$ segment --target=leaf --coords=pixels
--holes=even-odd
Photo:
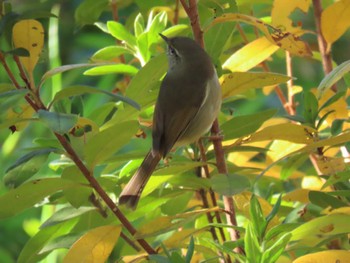
[[[52,251],[60,248],[64,248],[69,249],[77,240],[77,239],[81,237],[81,234],[73,233],[75,234],[71,234],[63,235],[51,240],[45,244],[38,254],[43,254],[48,252],[52,252]]]
[[[251,225],[254,229],[257,236],[258,240],[262,240],[262,238],[264,235],[268,223],[265,217],[264,216],[259,202],[255,195],[252,195],[250,202],[250,215]]]
[[[223,195],[230,196],[241,193],[245,190],[250,187],[250,183],[249,179],[245,176],[234,174],[218,174],[210,178],[210,180],[213,190],[218,193]]]
[[[146,30],[148,33],[148,47],[155,43],[159,40],[159,33],[163,31],[166,27],[167,22],[168,18],[167,13],[164,11],[162,11],[155,15],[151,23],[148,23],[147,26]]]
[[[281,83],[287,82],[291,78],[288,76],[275,73],[250,72],[234,72],[232,73],[223,75],[220,79],[222,91],[222,96],[224,99],[233,96],[240,94],[250,89],[261,88],[265,86],[271,85],[275,85]]]
[[[311,144],[314,142],[313,135],[316,131],[313,129],[307,126],[290,123],[281,123],[283,124],[272,125],[265,128],[251,135],[249,142],[265,141],[266,140],[270,141],[273,140],[283,140],[296,143],[303,144]]]
[[[39,87],[41,87],[46,80],[51,77],[57,74],[58,74],[74,69],[84,68],[87,67],[92,67],[96,65],[94,64],[88,63],[84,63],[82,64],[78,64],[66,65],[55,68],[48,71],[43,75],[40,82]]]
[[[17,89],[15,90],[10,90],[6,92],[1,92],[0,95],[0,99],[11,97],[16,97],[16,96],[20,97],[24,97],[24,95],[28,93],[28,90],[24,89],[17,90]]]
[[[95,52],[91,58],[92,61],[100,62],[101,61],[110,61],[115,60],[121,55],[127,54],[131,54],[131,51],[128,49],[122,46],[107,46]]]
[[[333,3],[324,10],[321,15],[321,28],[322,34],[326,41],[328,45],[327,49],[330,50],[331,44],[338,40],[345,32],[350,26],[350,19],[349,21],[350,13],[350,0],[341,0]]]
[[[275,28],[271,25],[267,24],[261,20],[254,17],[242,14],[230,13],[226,13],[216,18],[212,22],[211,26],[219,23],[231,21],[239,21],[247,23],[253,25],[264,33],[265,37],[272,43],[270,44],[276,45],[288,51],[293,55],[308,57],[308,56],[312,56],[312,52],[306,42],[301,41],[299,37],[295,34],[288,32],[283,32],[279,29]]]
[[[124,96],[100,89],[94,88],[89,86],[77,85],[65,88],[57,92],[54,97],[50,105],[57,101],[68,97],[77,96],[85,94],[102,93],[107,95],[118,101],[119,100],[127,103],[135,108],[135,109],[140,110],[140,106],[134,101]]]
[[[276,113],[276,109],[272,109],[253,114],[241,116],[234,117],[230,120],[226,122],[221,125],[221,129],[223,130],[225,140],[236,138],[252,134],[254,132],[259,129],[264,122],[272,117]]]
[[[315,126],[315,124],[318,114],[318,101],[314,94],[311,92],[305,92],[304,95],[304,109],[303,116],[307,123],[313,126]]]
[[[75,208],[69,207],[65,207],[57,211],[39,227],[41,229],[61,223],[76,217],[78,217],[83,214],[96,209],[95,207],[81,207],[77,209]]]
[[[201,215],[212,212],[218,211],[219,207],[212,207],[214,208],[202,209],[193,211],[175,215],[173,216],[164,216],[158,217],[153,220],[142,225],[139,229],[135,236],[136,239],[149,237],[153,236],[157,236],[160,234],[168,232],[188,222],[192,221]]]
[[[40,120],[44,122],[49,128],[55,132],[60,134],[64,134],[68,132],[70,129],[74,127],[78,120],[78,116],[76,115],[70,114],[66,114],[54,112],[50,112],[45,110],[39,110],[38,112],[38,116]]]
[[[145,28],[145,24],[144,19],[141,13],[139,13],[136,17],[134,21],[134,28],[135,36],[137,37],[139,36],[144,32]]]
[[[126,122],[118,123],[98,133],[89,140],[86,144],[84,148],[84,154],[86,162],[92,167],[102,163],[109,158],[112,154],[117,152],[123,145],[127,144],[132,137],[136,134],[138,127],[138,121],[128,121]]]
[[[222,66],[224,69],[228,69],[232,72],[237,72],[235,71],[243,72],[247,71],[258,65],[264,61],[268,58],[275,52],[280,48],[273,44],[265,37],[261,37],[249,43],[237,51],[226,60]]]
[[[22,20],[18,22],[14,25],[12,35],[13,33],[13,43],[16,48],[23,48],[29,51],[30,55],[29,57],[20,57],[20,61],[28,73],[32,73],[37,63],[43,47],[44,43],[44,30],[41,23],[32,19],[27,20]]]
[[[58,150],[54,148],[50,148],[46,149],[42,149],[33,151],[23,156],[14,162],[6,171],[6,173],[3,179],[5,185],[10,188],[16,188],[31,177],[36,174],[43,165],[47,159],[48,155],[52,152],[57,152]]]
[[[142,108],[149,106],[155,101],[158,94],[158,88],[160,84],[160,80],[162,76],[166,73],[167,69],[166,67],[167,63],[167,59],[165,53],[152,59],[142,68],[139,71],[133,78],[130,83],[126,91],[126,96],[138,102]]]
[[[349,180],[350,178],[350,172],[348,171],[342,171],[344,172],[339,172],[335,173],[330,176],[322,187],[322,189],[323,189],[329,186],[336,184],[338,182],[344,182]]]
[[[344,250],[325,250],[327,251],[322,251],[308,254],[300,257],[293,261],[293,263],[311,263],[309,262],[326,263],[333,262],[344,263],[348,262],[350,257],[350,251]]]
[[[273,242],[272,246],[264,250],[262,256],[261,262],[264,263],[276,262],[277,260],[281,255],[284,251],[292,235],[291,233],[287,233],[283,235],[277,240],[278,241]]]
[[[83,73],[84,75],[93,76],[103,75],[110,74],[128,74],[132,76],[136,74],[138,71],[139,70],[135,67],[131,65],[123,64],[112,64],[114,65],[109,65],[97,66],[87,70]]]
[[[310,191],[309,194],[309,199],[311,202],[312,203],[323,208],[332,207],[330,208],[334,209],[347,206],[348,205],[337,198],[328,194],[324,192],[318,191]]]
[[[317,89],[318,93],[318,98],[322,97],[325,92],[329,89],[339,80],[348,72],[350,71],[350,60],[348,60],[339,65],[335,68],[322,80]]]
[[[297,228],[292,231],[292,236],[291,241],[298,241],[299,246],[304,244],[310,247],[314,246],[320,242],[324,239],[329,237],[344,233],[345,234],[350,232],[350,226],[349,222],[350,218],[350,215],[344,214],[331,214],[326,216],[322,216],[311,220],[303,224]]]
[[[24,210],[34,206],[37,203],[41,201],[46,197],[59,191],[70,187],[74,185],[72,182],[58,178],[47,178],[43,179],[40,179],[28,182],[23,184],[17,188],[10,191],[0,196],[0,219],[11,217],[23,211]]]
[[[277,0],[273,3],[271,15],[272,25],[280,29],[283,29],[283,31],[287,31],[293,33],[300,33],[302,30],[300,26],[296,27],[293,26],[293,22],[290,17],[293,12],[297,9],[302,10],[305,14],[308,10],[311,2],[311,0],[299,0],[289,1],[287,2],[283,0]]]
[[[244,238],[244,246],[246,254],[247,262],[260,262],[261,257],[262,255],[258,240],[258,239],[255,232],[251,222],[248,222],[245,235]]]
[[[187,263],[191,263],[191,260],[194,253],[194,247],[195,245],[193,236],[191,236],[190,243],[189,243],[187,252],[185,258],[185,262]]]
[[[25,245],[20,254],[18,258],[17,263],[35,263],[40,262],[40,260],[44,258],[50,252],[41,252],[42,249],[49,241],[66,234],[70,231],[76,222],[74,221],[67,221],[67,222],[42,229],[31,238]]]
[[[97,0],[99,1],[91,0],[84,0],[78,7],[75,11],[74,15],[76,23],[80,26],[83,26],[87,24],[92,24],[97,21],[103,11],[107,8],[109,4],[109,0]]]
[[[85,263],[91,262],[98,263],[102,263],[106,262],[116,243],[120,235],[122,227],[118,225],[105,225],[91,230],[85,234],[77,241],[73,245],[64,258],[62,263],[72,263],[70,262],[80,263],[78,262]]]
[[[136,45],[137,46],[136,42],[136,38],[126,29],[124,25],[118,22],[114,21],[108,21],[107,23],[107,27],[110,34],[118,40],[126,42],[131,48],[135,49]]]

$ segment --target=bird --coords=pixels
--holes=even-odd
[[[210,57],[206,52],[197,42],[190,38],[186,37],[177,37],[169,38],[159,33],[167,45],[168,70],[161,83],[159,92],[154,111],[152,131],[152,147],[149,151],[138,169],[131,179],[123,189],[119,198],[119,205],[123,205],[135,211],[143,190],[153,172],[162,158],[165,158],[170,151],[174,148],[192,143],[196,141],[205,133],[209,131],[220,110],[222,100],[221,89],[216,71]]]

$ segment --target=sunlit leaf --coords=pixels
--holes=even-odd
[[[339,80],[348,72],[350,71],[350,60],[344,62],[335,68],[322,80],[317,89],[318,89],[318,97],[320,97],[329,89]]]
[[[338,40],[345,32],[350,26],[350,19],[349,21],[350,13],[350,0],[341,0],[333,3],[324,10],[321,15],[321,28],[322,34],[328,44],[328,50],[330,50],[331,44]]]
[[[292,262],[295,263],[308,263],[312,262],[323,263],[335,262],[344,263],[348,262],[350,257],[350,251],[346,250],[325,250],[327,251],[322,251],[308,254],[297,258],[297,259]]]
[[[75,242],[66,255],[63,260],[64,263],[69,263],[73,262],[80,263],[92,262],[101,263],[106,262],[120,235],[122,227],[118,225],[106,225],[91,230],[82,236],[79,240]]]
[[[223,75],[220,79],[222,91],[223,98],[226,98],[240,94],[250,89],[261,88],[265,86],[271,85],[275,85],[281,83],[287,82],[290,78],[288,76],[275,73],[250,72],[249,72],[235,72]]]
[[[44,43],[44,30],[41,23],[35,20],[30,19],[28,20],[22,20],[16,23],[13,28],[13,43],[16,48],[23,48],[29,51],[30,55],[29,57],[20,57],[21,62],[26,70],[30,73],[33,71],[37,63],[43,47]]]
[[[23,184],[17,188],[10,191],[0,197],[0,218],[5,218],[13,216],[23,211],[24,210],[34,206],[37,203],[41,201],[46,197],[57,192],[58,191],[70,187],[74,185],[74,183],[69,181],[58,178],[46,178],[44,179],[40,179],[28,182]]]
[[[263,251],[262,258],[262,262],[267,262],[265,263],[272,262],[276,262],[281,255],[284,251],[292,235],[291,233],[287,233],[282,236],[276,241],[274,241],[272,246],[268,248]]]
[[[135,67],[131,65],[121,64],[116,64],[114,65],[110,65],[96,66],[92,68],[87,70],[83,73],[84,75],[93,76],[103,75],[110,74],[124,74],[135,75],[138,71],[139,70]]]
[[[7,120],[0,124],[0,127],[4,127],[9,128],[13,131],[11,132],[17,131],[21,131],[28,126],[30,118],[31,118],[35,111],[34,110],[30,105],[26,105],[24,104],[17,107],[13,107],[7,111]],[[9,122],[7,125],[7,121]],[[13,124],[9,123],[13,122]],[[9,126],[13,125],[13,127]]]
[[[221,127],[225,135],[225,140],[227,140],[240,137],[249,135],[259,129],[264,122],[272,117],[277,111],[273,109],[253,114],[234,117],[230,120],[224,123]]]
[[[246,255],[247,261],[250,262],[260,262],[261,256],[262,256],[262,252],[259,245],[258,238],[251,223],[249,222],[247,226],[246,231],[244,238],[244,244]]]
[[[126,29],[124,25],[118,22],[114,21],[110,21],[108,22],[107,23],[107,27],[110,34],[117,39],[121,41],[125,41],[129,46],[133,48],[136,47],[136,38]]]
[[[90,166],[93,167],[98,164],[100,164],[104,161],[108,159],[112,154],[118,151],[123,145],[127,144],[130,139],[134,136],[137,131],[138,127],[138,123],[135,121],[127,121],[129,122],[118,123],[98,133],[92,138],[86,144],[84,148],[84,153],[85,159]]]
[[[244,72],[249,70],[263,62],[279,49],[279,47],[273,44],[265,37],[261,37],[251,42],[243,47],[237,51],[224,62],[223,68],[228,69],[233,72]]]
[[[122,46],[108,46],[99,50],[95,53],[93,55],[91,58],[92,61],[100,62],[101,61],[113,61],[117,59],[120,55],[126,54],[130,54],[131,52],[130,50]]]

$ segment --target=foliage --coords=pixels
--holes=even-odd
[[[7,1],[0,1],[1,72],[0,95],[1,176],[3,180],[0,199],[1,262],[38,262],[42,260],[58,262],[138,262],[146,259],[155,262],[203,262],[207,261],[264,263],[281,262],[346,262],[350,257],[348,237],[350,230],[348,146],[350,139],[348,115],[350,56],[347,48],[350,0],[322,1],[324,11],[320,9],[320,1],[254,1],[250,0],[148,1],[83,1],[75,1],[46,1],[31,5],[23,2],[13,6]],[[167,66],[164,44],[158,33],[168,36],[201,36],[191,12],[197,8],[205,46],[217,69],[223,92],[222,110],[218,118],[223,137],[215,135],[225,154],[227,173],[222,173],[218,160],[220,153],[205,137],[200,148],[195,144],[173,151],[154,173],[146,187],[137,210],[131,211],[116,205],[119,194],[149,149],[151,142],[151,122],[155,100]],[[67,27],[65,19],[75,19],[75,27]],[[228,220],[227,214],[233,215],[237,223]],[[233,200],[234,207],[227,206],[227,200]],[[14,237],[14,229],[20,233]]]

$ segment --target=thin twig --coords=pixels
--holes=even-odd
[[[173,21],[174,25],[177,25],[179,20],[179,0],[176,0],[175,5],[174,13],[174,17]]]
[[[287,74],[290,78],[290,79],[287,83],[288,96],[289,114],[291,115],[295,115],[296,113],[296,107],[294,99],[293,84],[293,78],[292,63],[292,59],[291,55],[289,51],[286,51],[286,68]]]

